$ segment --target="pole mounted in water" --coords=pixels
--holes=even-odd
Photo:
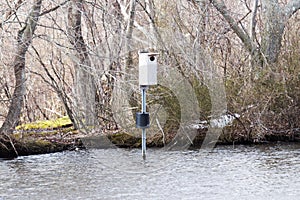
[[[153,85],[157,85],[157,59],[158,53],[151,53],[147,51],[140,51],[139,54],[139,84],[141,92],[142,100],[142,105],[141,112],[136,113],[136,127],[142,129],[142,156],[145,161],[146,157],[146,129],[150,127],[150,119],[149,114],[146,109],[146,92],[149,86]]]

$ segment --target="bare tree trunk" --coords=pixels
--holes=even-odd
[[[260,0],[253,0],[253,5],[252,10],[251,21],[249,31],[250,38],[254,45],[256,42],[256,38],[257,40],[256,33],[256,29],[257,19],[256,21],[258,6],[258,1]],[[256,51],[252,47],[252,50],[250,54],[250,72],[251,74],[253,67],[254,69],[255,60],[255,56],[258,56]]]
[[[222,0],[209,0],[214,7],[221,13],[224,18],[229,24],[232,29],[240,39],[243,43],[246,49],[252,54],[254,53],[259,55],[252,57],[258,59],[260,63],[269,64],[276,63],[281,49],[281,44],[282,38],[286,24],[288,20],[296,11],[300,9],[300,0],[290,0],[284,7],[280,6],[278,0],[266,0],[262,1],[264,16],[265,27],[264,32],[262,35],[262,43],[261,45],[254,43],[252,36],[253,36],[255,29],[252,29],[250,34],[248,34],[230,14],[226,6]],[[258,51],[257,49],[258,45],[262,47]],[[252,12],[256,12],[255,8]]]
[[[17,40],[17,51],[15,57],[13,61],[14,72],[16,81],[15,83],[15,87],[11,103],[9,109],[8,114],[1,128],[0,129],[0,133],[10,133],[14,130],[18,123],[20,119],[21,111],[23,106],[25,91],[25,55],[32,41],[33,35],[35,31],[37,23],[39,19],[40,11],[41,10],[42,0],[35,0],[33,5],[32,10],[29,14],[26,20],[25,25],[18,33]]]
[[[134,73],[133,59],[132,44],[132,38],[134,27],[136,3],[136,0],[130,0],[129,5],[129,17],[127,22],[127,26],[125,32],[126,37],[125,44],[125,56],[126,54],[125,63],[125,67],[122,71],[126,73],[125,77],[123,77],[126,82],[129,81],[130,81],[131,77]],[[133,100],[134,98],[134,92],[132,87],[129,87],[127,88],[128,92],[127,94],[130,99],[129,103],[131,107],[137,107],[137,102]],[[132,111],[132,116],[136,116],[135,115],[136,110],[134,108]],[[118,82],[115,84],[119,84]],[[122,88],[120,87],[118,86],[118,88]]]
[[[210,0],[210,1],[212,4],[221,14],[228,23],[237,36],[238,36],[243,43],[246,49],[251,52],[253,48],[253,45],[251,40],[248,34],[241,28],[237,22],[231,15],[223,1],[215,0]]]
[[[130,10],[129,17],[127,25],[126,34],[125,48],[125,52],[127,56],[125,63],[125,69],[126,71],[130,70],[133,66],[132,67],[133,62],[132,53],[132,37],[134,25],[135,15],[136,0],[131,0],[130,3]]]
[[[68,27],[69,41],[74,47],[76,53],[76,59],[74,59],[75,69],[75,93],[77,106],[78,110],[77,115],[77,127],[83,128],[89,126],[94,126],[96,122],[96,88],[93,75],[92,74],[91,63],[86,45],[82,35],[82,24],[81,17],[83,2],[83,0],[71,0],[68,10]]]
[[[300,9],[300,0],[291,0],[285,7],[281,7],[278,0],[263,0],[263,9],[265,10],[264,15],[265,22],[265,26],[263,38],[262,49],[267,61],[272,64],[276,62],[278,58],[281,48],[282,37],[288,20],[296,11]]]
[[[275,63],[277,60],[278,56],[280,52],[282,37],[284,31],[285,25],[285,18],[284,13],[283,13],[279,4],[278,0],[265,0],[264,2],[263,9],[265,10],[264,15],[265,23],[265,27],[263,35],[262,46],[262,51],[268,63]]]

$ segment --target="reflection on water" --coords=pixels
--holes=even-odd
[[[278,145],[262,146],[220,146],[210,153],[205,153],[201,151],[172,151],[168,152],[157,149],[150,149],[147,153],[147,161],[143,163],[139,149],[128,150],[122,149],[98,149],[76,152],[68,152],[22,157],[12,160],[0,160],[0,200],[5,199],[156,199],[268,199],[299,199],[300,191],[300,144]]]

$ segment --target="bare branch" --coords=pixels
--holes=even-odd
[[[5,15],[4,20],[0,22],[0,28],[2,28],[4,23],[6,22],[14,15],[21,6],[23,4],[23,0],[18,0],[18,2],[16,3],[14,8],[10,8],[10,9]]]
[[[256,37],[255,29],[256,27],[256,18],[258,6],[258,0],[254,0],[254,2],[252,10],[251,22],[250,27],[250,37],[252,41],[254,41]]]
[[[125,20],[129,20],[130,17],[126,10],[127,10],[127,6],[126,6],[123,4],[122,4],[120,0],[117,0],[120,6],[121,12],[121,13],[123,16]],[[139,24],[138,25],[137,21],[134,21],[134,26],[145,35],[147,36],[148,35],[148,31],[143,27]]]
[[[224,18],[229,24],[232,29],[241,40],[248,51],[251,52],[253,48],[253,45],[251,39],[247,33],[240,27],[238,26],[238,22],[235,21],[230,15],[229,11],[223,1],[214,0],[210,0],[210,2],[221,14]]]
[[[70,1],[71,0],[67,0],[63,2],[56,6],[52,8],[42,12],[40,15],[41,16],[45,15],[51,12],[56,11],[56,10],[64,5]]]
[[[285,15],[287,16],[287,20],[288,19],[295,13],[300,9],[300,1],[298,0],[290,0],[288,4],[286,5],[285,10]]]

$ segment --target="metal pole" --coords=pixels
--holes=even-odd
[[[141,88],[142,92],[142,113],[146,113],[146,87],[142,86]]]
[[[144,128],[142,128],[142,156],[145,161],[146,158],[146,129]],[[146,113],[146,91],[147,87],[142,86],[141,88],[142,94],[142,113]]]

